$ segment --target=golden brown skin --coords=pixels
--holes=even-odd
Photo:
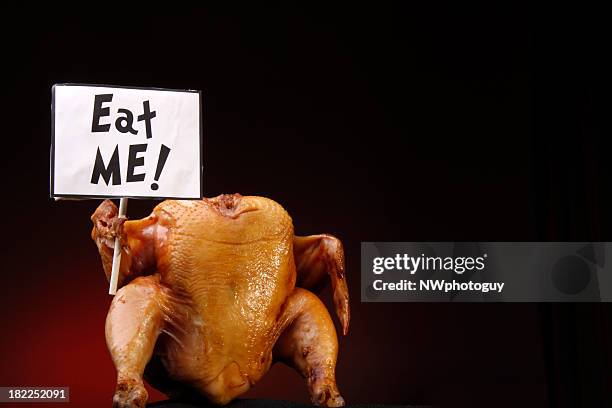
[[[203,395],[210,401],[223,405],[245,392],[261,378],[275,361],[282,361],[295,368],[307,381],[312,402],[317,405],[330,407],[343,406],[344,402],[335,384],[335,369],[338,347],[335,329],[327,310],[319,298],[308,290],[319,290],[329,279],[332,283],[334,302],[344,335],[349,329],[349,308],[342,246],[339,240],[329,235],[294,237],[291,218],[279,204],[262,197],[244,197],[236,194],[195,201],[164,201],[155,208],[149,217],[133,221],[117,218],[117,207],[109,200],[104,201],[91,217],[94,224],[92,236],[98,247],[106,274],[109,279],[115,237],[119,237],[122,244],[119,290],[112,303],[106,322],[106,338],[118,375],[114,407],[144,407],[148,397],[143,384],[143,377],[153,386],[171,396]]]

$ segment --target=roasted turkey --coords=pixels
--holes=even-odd
[[[327,407],[344,406],[344,401],[336,385],[335,373],[338,345],[335,327],[323,302],[314,294],[331,281],[335,309],[345,336],[349,326],[349,299],[344,269],[344,257],[341,241],[330,235],[295,237],[291,218],[279,204],[267,198],[235,194],[200,200],[168,200],[158,204],[147,218],[128,221],[118,215],[117,207],[109,200],[104,201],[92,215],[93,226],[92,237],[98,247],[106,277],[110,278],[115,237],[119,237],[122,251],[118,291],[112,302],[106,321],[106,342],[117,371],[117,384],[112,404],[117,407],[145,407],[148,397],[142,380],[171,397],[203,398],[222,406],[245,392],[261,378],[275,361],[284,362],[297,370],[306,380],[312,403]]]

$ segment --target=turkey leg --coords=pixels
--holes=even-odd
[[[117,384],[113,402],[113,407],[144,407],[148,398],[142,378],[145,367],[151,358],[158,336],[162,330],[164,321],[161,304],[163,300],[163,293],[159,285],[159,275],[137,278],[119,290],[113,300],[106,321],[106,339],[108,348],[117,371]]]
[[[273,352],[274,359],[283,362],[297,370],[307,381],[312,403],[318,406],[329,407],[339,407],[344,406],[344,400],[338,390],[335,379],[335,368],[338,350],[337,338],[334,325],[325,306],[317,296],[306,290],[297,288],[287,301],[283,315],[283,323],[286,327],[275,344]]]

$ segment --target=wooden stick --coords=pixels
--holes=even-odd
[[[121,259],[121,246],[119,237],[116,237],[114,245],[113,261],[110,281],[109,294],[111,295],[115,295],[117,291],[118,277],[120,267]],[[121,198],[120,201],[118,217],[125,217],[127,209],[128,198]]]

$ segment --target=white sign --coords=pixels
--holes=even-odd
[[[201,99],[199,91],[189,91],[69,84],[56,84],[52,90],[53,132],[51,156],[51,196],[57,198],[100,198],[123,197],[156,198],[199,198],[203,197],[202,174],[202,130]]]

